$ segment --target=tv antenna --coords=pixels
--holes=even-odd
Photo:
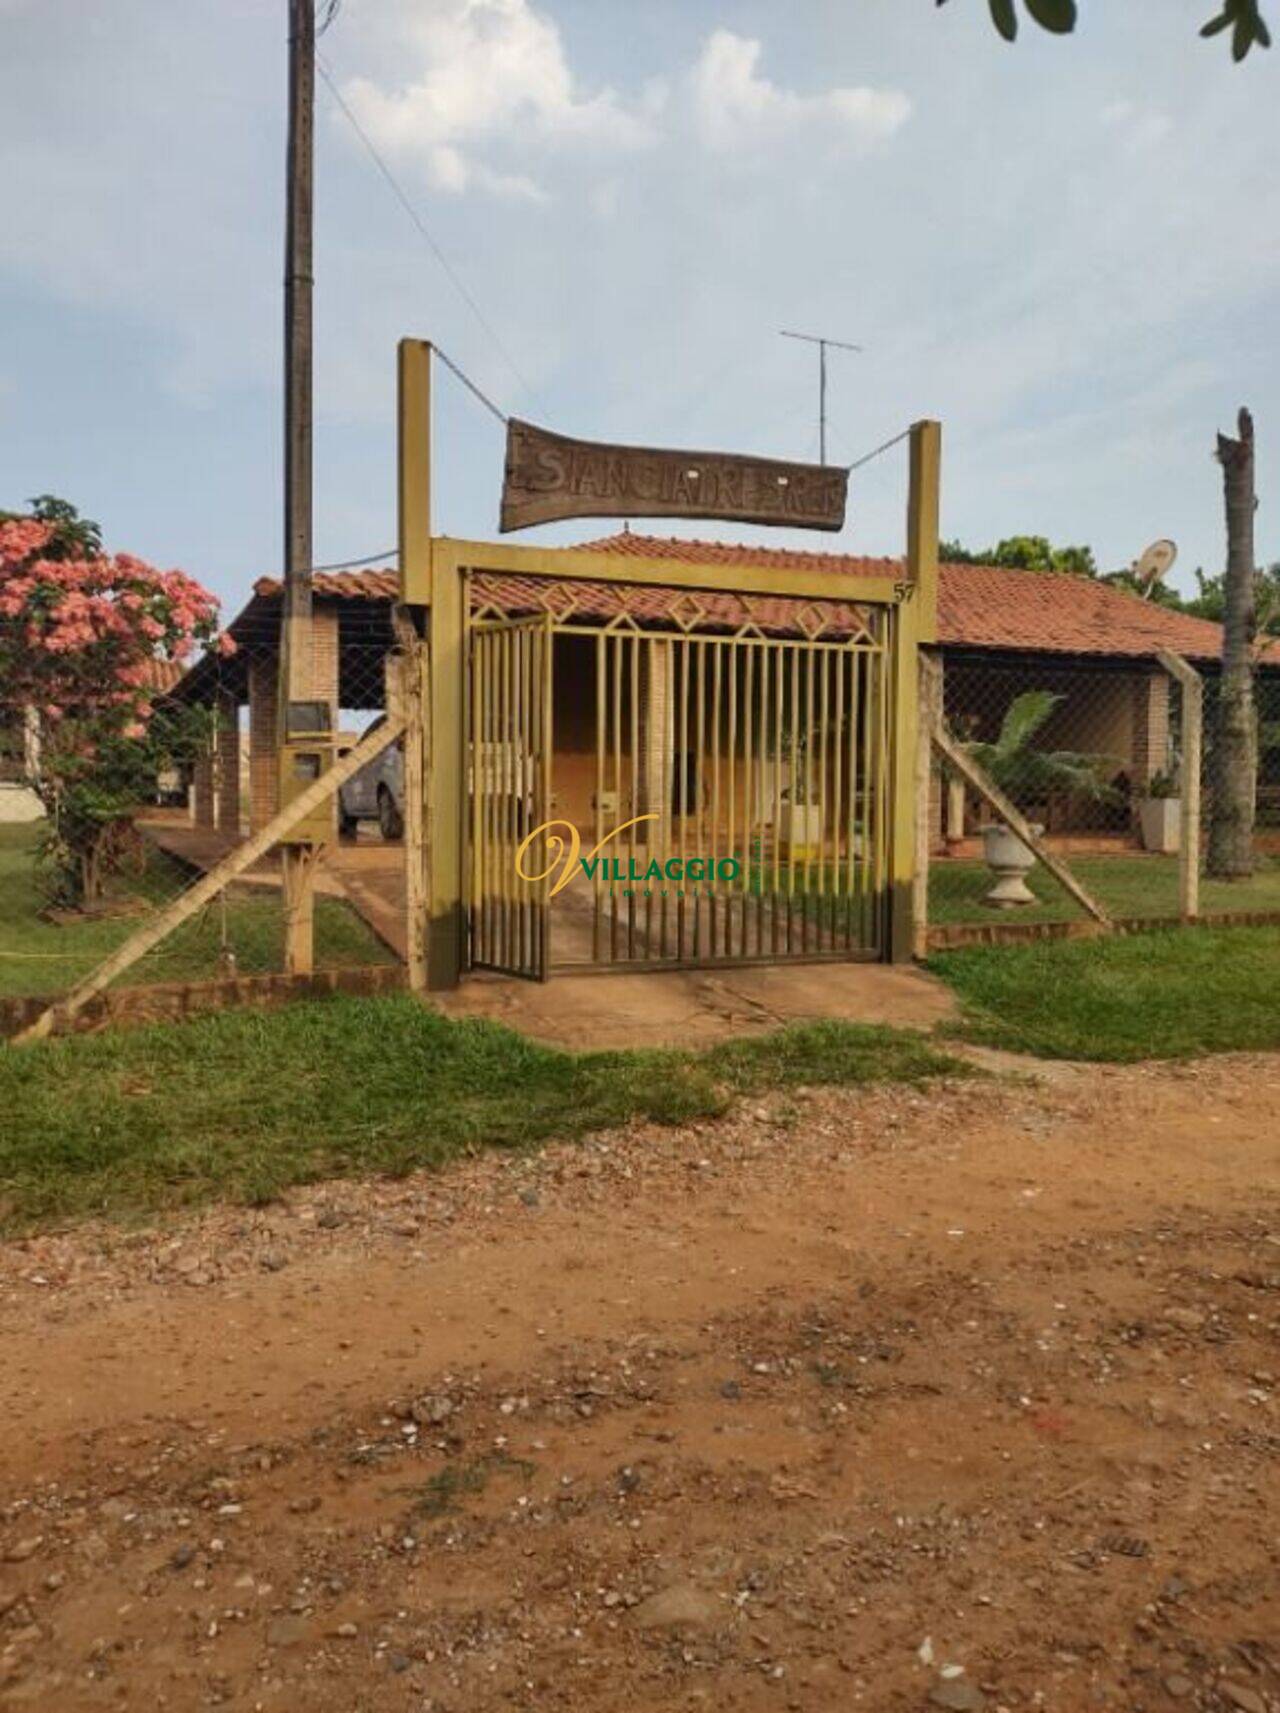
[[[1149,545],[1131,567],[1131,574],[1141,590],[1143,599],[1150,599],[1157,584],[1161,582],[1171,568],[1177,556],[1177,547],[1175,542],[1167,538],[1160,538]]]
[[[780,330],[781,336],[817,345],[819,353],[819,455],[821,464],[826,465],[826,427],[827,351],[828,347],[859,353],[863,350],[862,346],[831,338],[786,330]]]

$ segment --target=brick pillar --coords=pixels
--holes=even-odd
[[[219,831],[236,840],[240,835],[241,802],[239,702],[234,693],[223,691],[219,696],[217,705],[219,722],[217,736],[217,806]]]
[[[274,653],[252,661],[249,667],[250,816],[250,829],[257,832],[276,812],[278,792],[278,659]]]
[[[214,765],[212,751],[201,755],[195,762],[193,770],[193,822],[197,828],[212,829],[215,823]]]
[[[339,620],[337,611],[330,605],[318,606],[313,610],[312,636],[311,696],[329,701],[336,715],[339,699]],[[380,687],[376,683],[370,686],[375,690]]]
[[[1153,775],[1164,770],[1169,760],[1169,679],[1162,670],[1136,677],[1133,681],[1133,737],[1132,774],[1134,786],[1147,784]]]

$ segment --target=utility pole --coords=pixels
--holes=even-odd
[[[289,15],[286,238],[284,281],[284,588],[281,638],[280,739],[288,738],[290,705],[310,699],[313,691],[312,600],[312,430],[314,131],[315,55],[316,32],[314,0],[287,0]],[[284,964],[287,974],[311,974],[314,960],[314,876],[318,846],[296,842],[282,845],[282,892],[284,912]],[[284,776],[293,759],[286,742],[280,744],[280,801],[293,793],[294,781]]]
[[[817,345],[819,353],[819,432],[820,464],[826,465],[826,420],[827,369],[826,354],[829,347],[860,353],[863,348],[858,345],[830,338],[785,330],[780,330],[781,336]]]
[[[289,0],[289,32],[286,251],[284,291],[285,405],[284,507],[285,511],[284,574],[283,692],[286,699],[306,697],[310,690],[309,634],[312,602],[312,417],[315,18],[314,0]]]

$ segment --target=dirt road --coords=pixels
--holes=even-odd
[[[813,1091],[773,1096],[725,1121],[678,1131],[640,1130],[389,1186],[329,1186],[266,1210],[217,1213],[162,1232],[49,1238],[0,1250],[0,1704],[51,1712],[222,1707],[278,1713],[465,1713],[486,1709],[1051,1709],[1280,1709],[1280,1060],[1251,1058],[1181,1068],[1061,1071],[1045,1086],[963,1084],[926,1094]]]

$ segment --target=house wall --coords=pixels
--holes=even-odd
[[[1169,764],[1169,679],[1154,662],[1114,667],[1061,661],[1039,654],[1012,659],[943,650],[947,724],[961,739],[995,740],[1008,707],[1021,693],[1043,689],[1061,698],[1034,741],[1042,750],[1069,750],[1104,758],[1103,777],[1116,785],[1122,800],[1114,804],[1056,793],[1047,803],[1018,804],[1044,814],[1050,832],[1127,832],[1132,822],[1131,795]],[[971,801],[968,814],[970,830],[984,817]],[[934,830],[941,832],[941,805],[939,801]]]
[[[258,653],[249,663],[249,829],[254,832],[267,823],[278,809],[279,682],[280,662],[275,648]],[[308,694],[328,700],[337,713],[339,698],[339,663],[340,629],[336,602],[316,606],[312,622],[312,656]],[[230,804],[226,814],[231,818]]]

